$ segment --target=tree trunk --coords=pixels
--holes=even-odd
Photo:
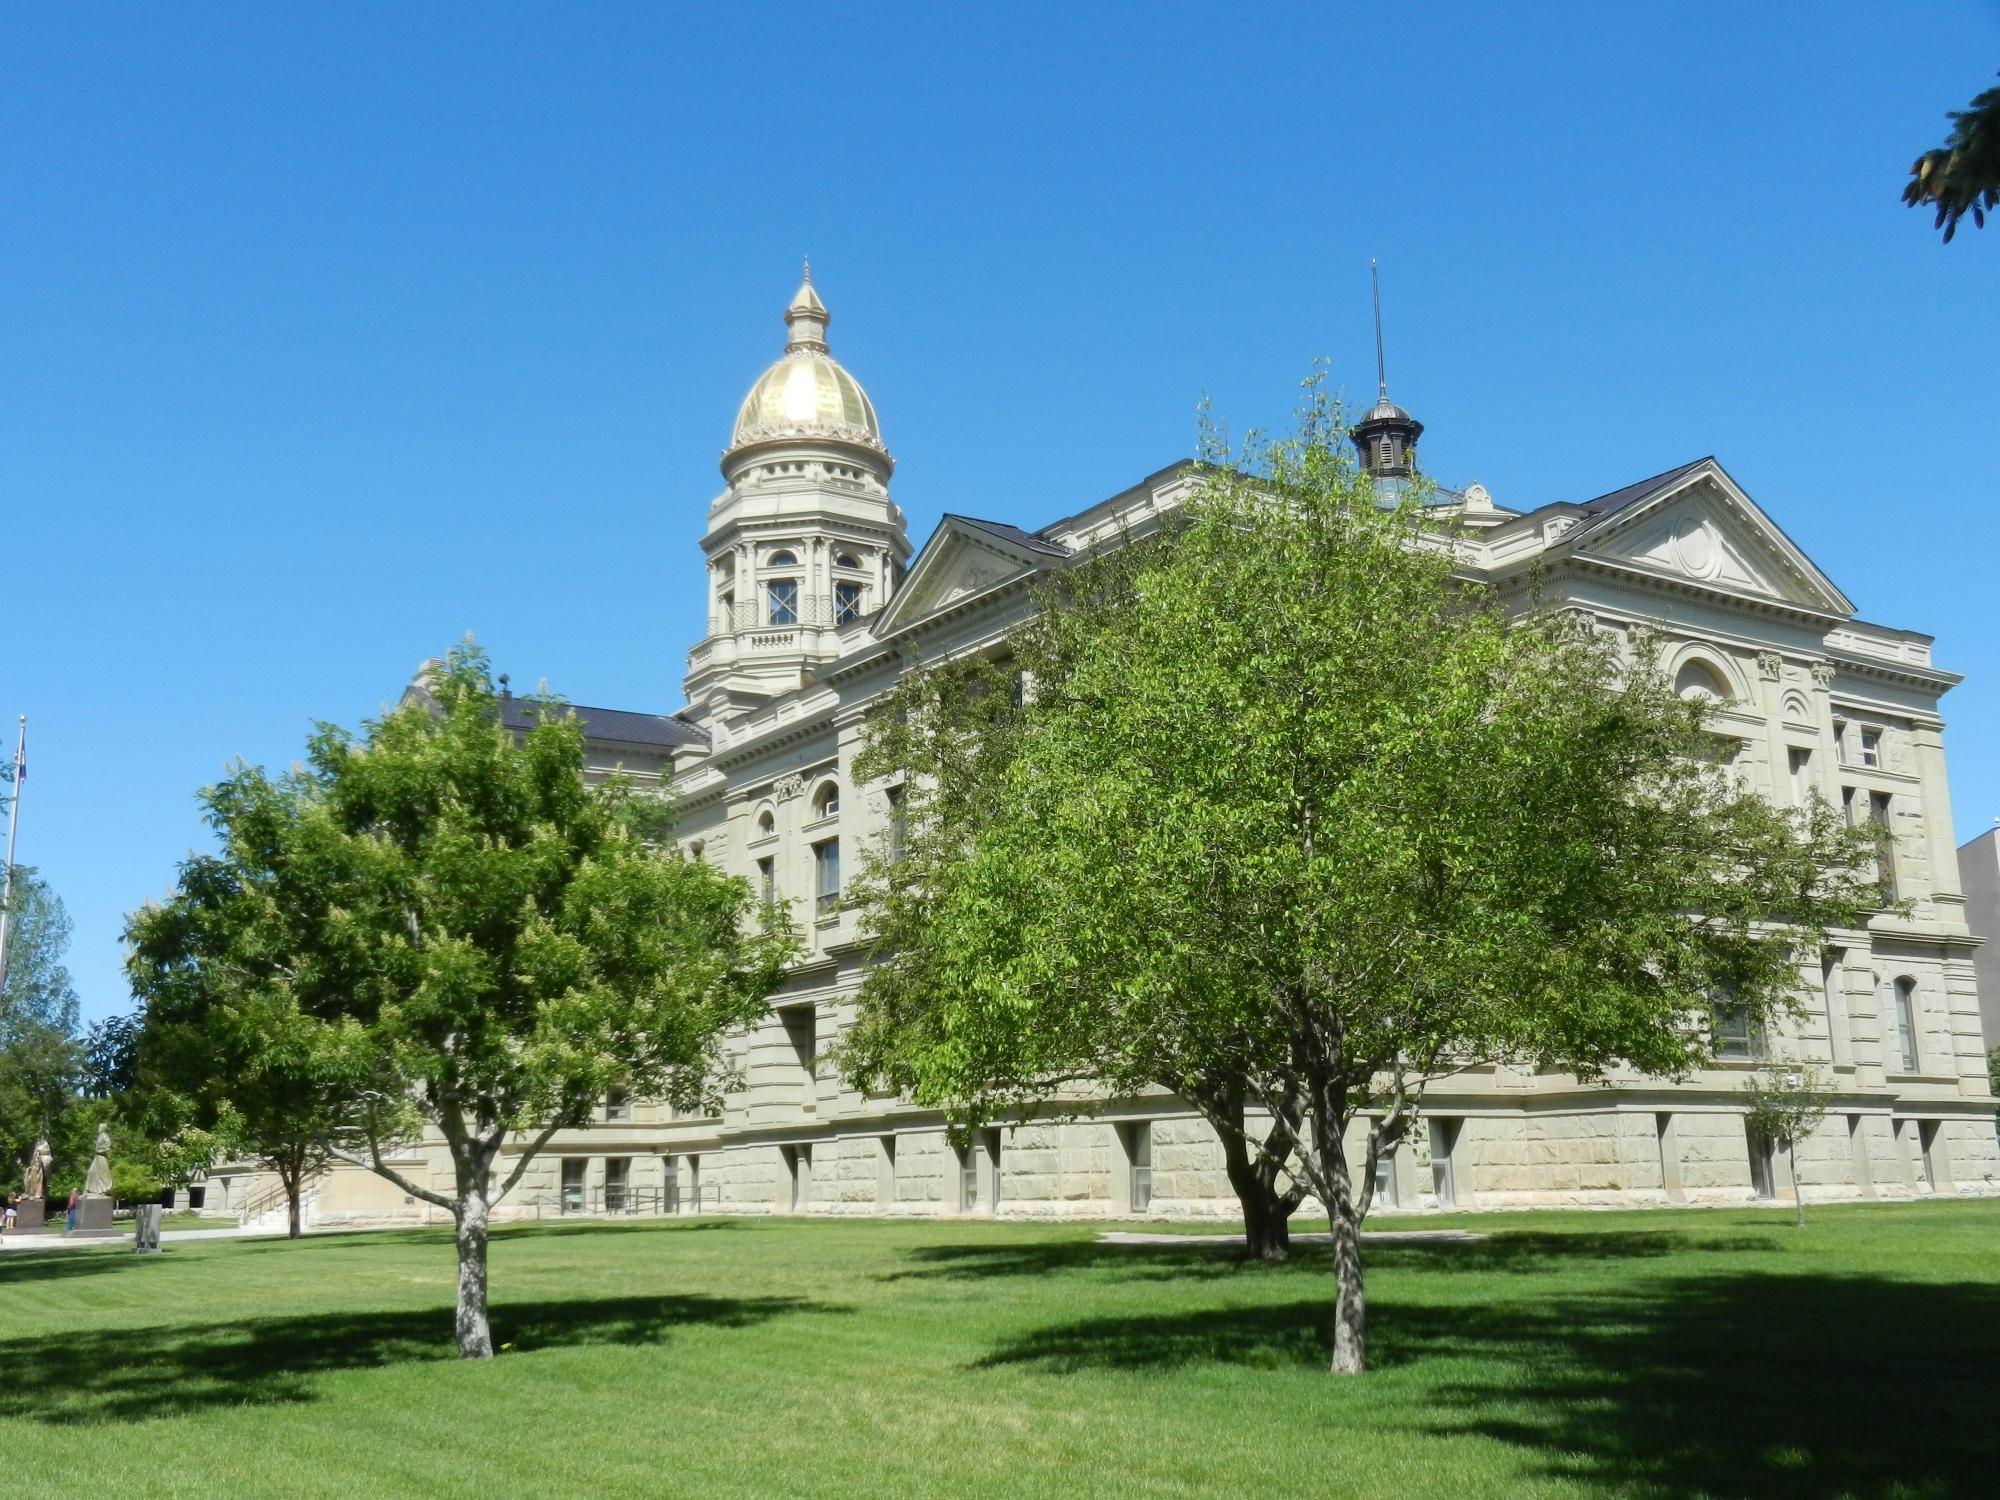
[[[288,1206],[288,1237],[296,1239],[302,1236],[301,1192],[300,1185],[295,1178],[286,1183]]]
[[[487,1290],[488,1208],[482,1187],[477,1186],[462,1194],[454,1208],[455,1234],[458,1258],[458,1283],[455,1326],[459,1356],[465,1359],[491,1358],[494,1353],[488,1317]]]
[[[1797,1162],[1795,1142],[1788,1146],[1788,1156],[1794,1184],[1795,1211],[1796,1227],[1803,1227],[1804,1221],[1803,1214],[1802,1193]]]
[[[1224,1130],[1218,1132],[1223,1146],[1226,1175],[1239,1200],[1244,1222],[1248,1257],[1273,1262],[1284,1261],[1289,1255],[1289,1218],[1299,1202],[1297,1194],[1277,1190],[1277,1165],[1261,1154],[1254,1159],[1240,1133]]]
[[[1345,1091],[1334,1086],[1316,1088],[1311,1120],[1315,1153],[1327,1198],[1334,1253],[1335,1308],[1331,1373],[1357,1376],[1366,1370],[1366,1305],[1360,1242],[1361,1215],[1354,1196],[1352,1174],[1344,1143]]]

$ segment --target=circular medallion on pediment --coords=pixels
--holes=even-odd
[[[1696,522],[1679,530],[1674,539],[1675,552],[1682,566],[1693,576],[1707,578],[1714,576],[1720,567],[1720,548],[1716,538],[1704,522]]]

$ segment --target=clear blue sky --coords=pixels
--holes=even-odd
[[[672,710],[701,616],[700,526],[736,401],[782,343],[779,313],[807,251],[834,316],[832,346],[878,404],[916,538],[947,508],[1037,526],[1188,453],[1203,392],[1237,425],[1283,419],[1298,376],[1320,355],[1356,394],[1372,386],[1366,263],[1382,259],[1393,393],[1427,423],[1426,467],[1514,506],[1587,497],[1710,451],[1875,620],[1935,633],[1940,663],[1969,677],[1945,702],[1960,840],[2000,815],[2000,655],[1994,647],[2000,224],[1945,246],[1896,196],[1909,161],[2000,68],[2000,13],[1991,5],[1785,7],[1079,6],[345,6],[14,7],[0,23],[0,530],[7,611],[0,714],[33,716],[21,857],[42,867],[77,920],[72,962],[88,1016],[124,1008],[119,924],[203,837],[191,795],[235,757],[284,764],[317,717],[352,725],[396,695],[416,664],[472,629],[522,685],[541,677],[575,702]]]

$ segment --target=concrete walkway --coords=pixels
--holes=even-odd
[[[1097,1236],[1101,1243],[1123,1245],[1196,1246],[1242,1246],[1247,1242],[1242,1234],[1179,1234],[1109,1231]],[[1436,1243],[1472,1243],[1486,1240],[1486,1235],[1457,1229],[1362,1231],[1361,1239],[1365,1245],[1384,1245]],[[1289,1240],[1294,1245],[1324,1245],[1333,1242],[1330,1232],[1293,1233]]]
[[[18,1232],[0,1235],[0,1252],[17,1251],[78,1250],[93,1248],[114,1247],[130,1250],[134,1242],[134,1231],[129,1223],[110,1235],[72,1236],[55,1229],[43,1234],[22,1234]],[[235,1226],[189,1230],[162,1230],[161,1244],[224,1238],[284,1237],[284,1231],[251,1231]]]

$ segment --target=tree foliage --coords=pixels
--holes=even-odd
[[[450,653],[430,679],[430,694],[368,723],[359,739],[326,725],[311,738],[306,763],[278,779],[247,767],[201,795],[222,852],[190,861],[171,902],[133,917],[134,982],[148,999],[148,1036],[186,1022],[192,1039],[220,1035],[281,1075],[299,1069],[345,1103],[334,1154],[366,1166],[454,1217],[459,1255],[458,1348],[468,1358],[492,1354],[486,1311],[486,1236],[491,1203],[511,1189],[557,1129],[582,1124],[610,1086],[690,1106],[716,1093],[721,1037],[758,1016],[779,979],[791,940],[759,927],[747,885],[653,841],[661,810],[621,780],[586,784],[581,725],[554,700],[540,701],[537,725],[518,737],[501,726],[485,657],[469,644]],[[450,1159],[450,1181],[417,1181],[391,1164],[392,1147],[428,1130]],[[225,1086],[221,1091],[248,1121],[253,1112]]]
[[[1961,218],[1969,213],[1977,227],[1983,227],[1985,212],[2000,202],[2000,85],[1977,94],[1967,109],[1947,113],[1953,128],[1943,146],[1926,151],[1913,162],[1901,199],[1909,205],[1935,208],[1934,226],[1942,229],[1944,243],[1953,239]]]
[[[1797,1159],[1797,1143],[1817,1130],[1834,1101],[1818,1071],[1808,1065],[1774,1067],[1762,1077],[1751,1077],[1743,1085],[1747,1129],[1787,1151],[1792,1174],[1797,1224],[1804,1226],[1803,1209]]]
[[[1629,647],[1546,612],[1510,610],[1468,580],[1414,492],[1389,505],[1348,456],[1339,411],[1312,382],[1295,433],[1211,458],[1197,494],[1162,518],[1158,532],[1084,561],[1048,590],[1009,646],[1030,687],[994,744],[944,713],[954,694],[990,704],[993,690],[916,689],[895,704],[874,767],[907,775],[905,859],[878,864],[864,893],[879,960],[863,984],[856,1065],[963,1117],[1092,1073],[1117,1089],[1160,1078],[1164,1058],[1185,1076],[1227,1080],[1258,1113],[1244,1146],[1326,1204],[1336,1233],[1336,1370],[1363,1368],[1364,1306],[1358,1235],[1377,1155],[1412,1130],[1428,1086],[1456,1071],[1499,1061],[1596,1077],[1618,1068],[1680,1076],[1711,1057],[1716,996],[1760,1017],[1798,1005],[1801,963],[1824,926],[1856,922],[1875,899],[1866,843],[1822,801],[1797,814],[1774,807],[1721,764],[1704,703],[1679,699],[1643,638]],[[977,668],[949,666],[935,680],[977,683]]]
[[[79,1001],[64,960],[74,927],[60,898],[30,865],[15,868],[10,900],[7,973],[0,994],[0,1036],[25,1023],[38,1025],[68,1036],[75,1035],[79,1021]]]

